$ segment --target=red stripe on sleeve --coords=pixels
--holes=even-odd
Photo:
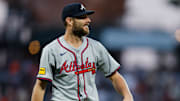
[[[44,80],[52,82],[52,80],[47,78],[42,78],[38,77],[37,79]]]

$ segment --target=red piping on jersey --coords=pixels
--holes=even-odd
[[[52,82],[52,80],[47,78],[43,78],[37,77],[37,79],[44,80]]]
[[[84,68],[83,61],[83,54],[88,47],[89,43],[88,45],[88,37],[87,40],[87,44],[83,51],[81,53],[81,60],[83,68]],[[83,74],[84,86],[84,91],[86,95],[86,99],[88,96],[86,92],[85,82],[84,73]]]
[[[58,37],[57,40],[61,47],[62,47],[73,54],[75,58],[75,62],[76,64],[75,64],[78,69],[77,64],[77,60],[76,62],[77,57],[76,59],[76,54],[74,52],[62,45]],[[82,101],[80,100],[79,91],[79,75],[77,75],[78,85],[78,97],[79,101]]]

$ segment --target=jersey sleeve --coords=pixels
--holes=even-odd
[[[54,80],[53,79],[53,75],[52,68],[54,64],[54,60],[55,60],[52,54],[52,51],[47,47],[45,47],[42,52],[41,59],[40,60],[39,71],[37,77],[37,79],[45,80],[50,81]]]
[[[99,49],[100,55],[100,59],[98,59],[98,69],[104,73],[105,77],[109,77],[114,73],[120,68],[120,64],[114,59],[106,49],[100,42],[99,45]]]

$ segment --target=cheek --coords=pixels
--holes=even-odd
[[[74,29],[78,29],[79,27],[79,25],[78,24],[74,24],[73,27]]]
[[[86,22],[80,21],[75,21],[73,25],[74,25],[74,28],[84,28],[85,27],[84,24]]]
[[[79,23],[76,23],[74,26],[77,28],[83,27],[83,24]]]

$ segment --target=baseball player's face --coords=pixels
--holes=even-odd
[[[84,16],[77,17],[73,19],[73,26],[72,30],[75,35],[80,36],[78,37],[84,36],[89,34],[89,25],[91,21],[89,17],[86,15],[82,15]]]

